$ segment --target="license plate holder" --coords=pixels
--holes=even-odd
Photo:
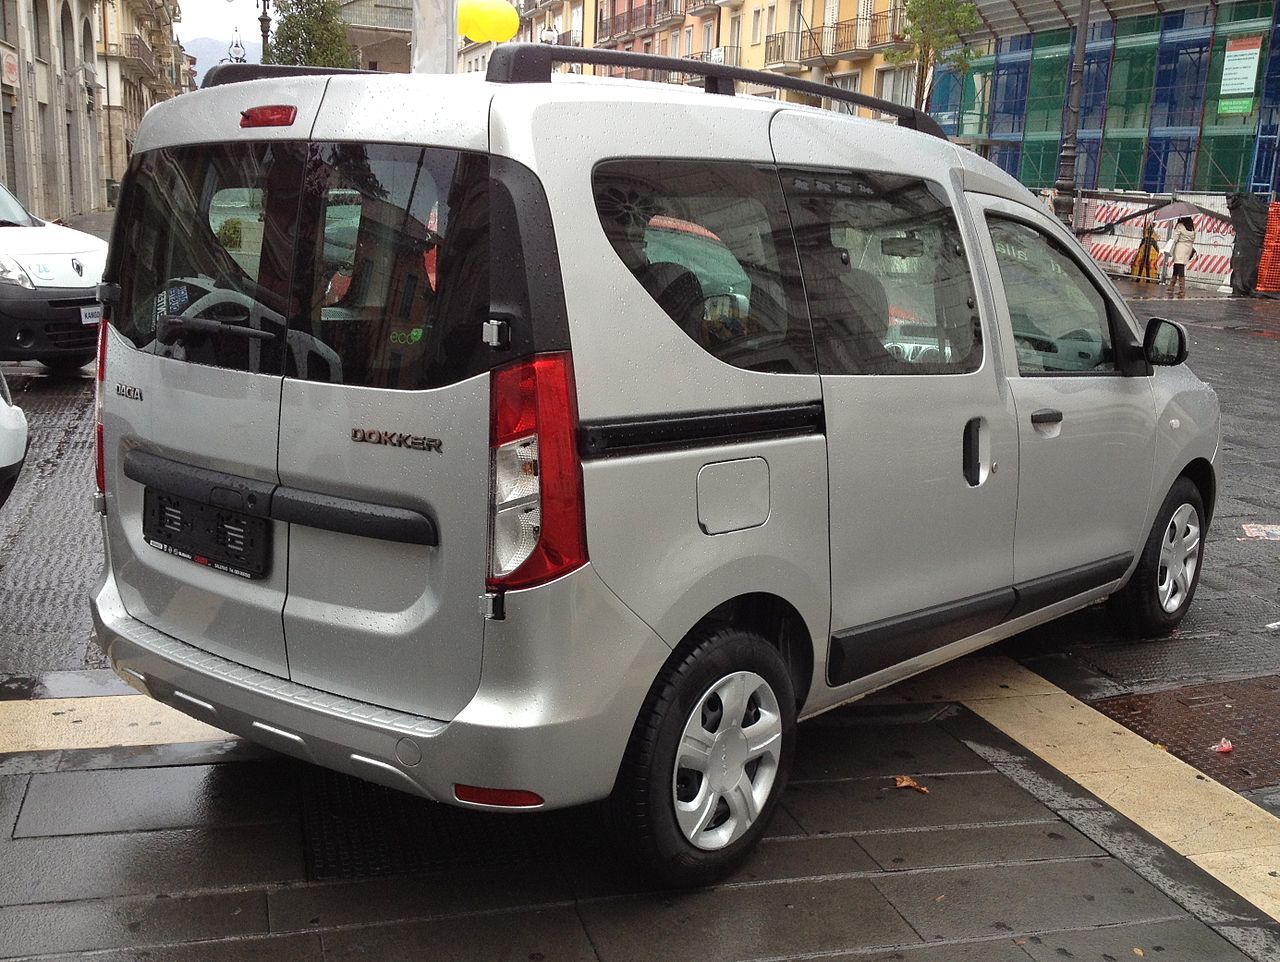
[[[270,569],[270,524],[267,519],[253,517],[195,500],[174,495],[148,487],[144,491],[143,536],[149,545],[168,554],[248,580],[258,580],[266,577]]]
[[[79,307],[82,326],[97,326],[100,322],[102,318],[102,306],[99,302],[95,304]]]

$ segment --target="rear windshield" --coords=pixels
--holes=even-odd
[[[277,142],[195,146],[151,151],[135,158],[121,212],[119,278],[121,299],[110,321],[141,350],[193,363],[342,384],[413,390],[449,384],[479,370],[476,347],[489,305],[488,159],[483,155],[417,146]]]

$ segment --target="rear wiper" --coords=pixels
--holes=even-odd
[[[195,333],[219,335],[226,334],[261,340],[274,340],[279,338],[283,332],[275,332],[247,327],[211,318],[190,317],[181,315],[162,315],[157,320],[156,337],[162,344],[171,345],[178,341],[186,333]],[[248,314],[241,319],[248,320]]]

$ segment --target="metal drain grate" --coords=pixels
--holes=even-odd
[[[1166,745],[1170,752],[1233,790],[1244,791],[1280,784],[1280,675],[1111,698],[1094,703],[1094,707],[1149,740]],[[1216,753],[1210,748],[1224,736],[1232,741],[1235,751],[1225,754]]]
[[[497,868],[583,857],[611,851],[607,819],[601,808],[510,815],[461,809],[436,803],[324,769],[306,765],[304,800],[304,835],[309,877],[316,880],[408,875],[458,868]]]

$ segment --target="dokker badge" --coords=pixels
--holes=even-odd
[[[442,439],[419,436],[396,432],[357,428],[353,428],[351,434],[352,441],[412,449],[412,450],[442,452]]]

